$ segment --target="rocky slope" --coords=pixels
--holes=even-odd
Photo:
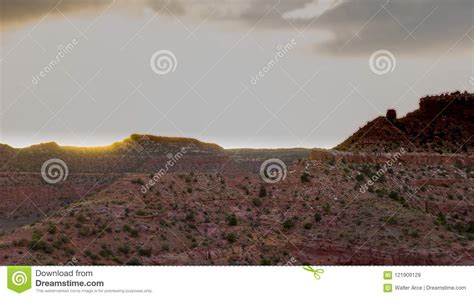
[[[341,162],[302,161],[289,165],[286,179],[274,184],[265,184],[257,173],[240,176],[186,172],[166,174],[144,194],[140,188],[150,177],[146,174],[127,174],[96,194],[62,208],[54,215],[35,224],[17,229],[13,233],[0,238],[0,259],[3,264],[29,263],[38,264],[52,264],[74,262],[78,264],[284,264],[401,264],[473,264],[474,223],[472,202],[474,182],[473,168],[448,165],[432,166],[395,165],[381,178],[362,192],[360,187],[367,183],[378,169],[377,165],[361,165]]]

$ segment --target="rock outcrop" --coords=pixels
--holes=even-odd
[[[397,119],[395,110],[390,109],[385,117],[379,117],[369,122],[341,144],[334,148],[338,150],[351,151],[378,152],[392,152],[403,146],[409,152],[427,152],[469,154],[474,153],[474,98],[474,94],[455,92],[454,93],[420,98],[419,109],[406,115],[405,117]]]

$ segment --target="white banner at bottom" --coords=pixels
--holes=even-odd
[[[473,284],[474,270],[472,266],[282,266],[276,267],[262,266],[98,266],[4,266],[0,268],[0,297],[21,297],[191,297],[197,296],[216,297],[320,297],[324,295],[332,297],[390,297],[474,297]]]

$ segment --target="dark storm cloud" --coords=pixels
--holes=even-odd
[[[415,1],[403,0],[224,0],[220,1],[202,0],[145,0],[125,1],[120,0],[116,6],[125,5],[152,9],[164,15],[174,14],[184,21],[188,19],[197,19],[200,23],[205,17],[208,22],[233,22],[266,29],[296,28],[305,29],[305,34],[310,37],[320,32],[329,33],[329,38],[316,44],[316,50],[335,54],[350,55],[363,53],[377,49],[392,49],[407,54],[423,51],[437,51],[452,45],[473,26],[474,2],[470,0],[419,0]],[[58,7],[65,14],[102,6],[113,0],[20,0],[14,1],[1,0],[1,27],[36,19],[47,13],[59,2]],[[466,38],[457,46],[457,50],[472,50],[472,41]]]
[[[58,10],[65,14],[67,14],[101,7],[112,2],[112,0],[0,0],[0,26],[3,28],[7,28],[11,26],[20,25],[27,22],[33,21],[37,21],[49,13],[55,15],[59,13]]]
[[[318,46],[317,48],[335,53],[341,49],[341,53],[358,53],[379,48],[391,48],[398,49],[403,52],[416,53],[420,50],[425,51],[439,50],[441,48],[448,48],[464,35],[473,25],[474,2],[470,0],[424,0],[410,1],[400,0],[396,1],[367,0],[363,1],[345,1],[333,9],[326,12],[312,27],[327,30],[333,35],[333,39]],[[459,46],[464,49],[472,50],[472,41],[466,37]],[[381,6],[386,3],[385,8]]]
[[[224,1],[171,0],[168,5],[168,9],[185,16],[204,17],[216,21],[230,21],[243,22],[249,26],[253,26],[258,23],[258,28],[270,29],[293,28],[306,29],[305,34],[309,36],[320,30],[329,33],[330,38],[315,45],[316,50],[337,54],[352,55],[383,48],[392,49],[406,54],[417,53],[421,51],[436,51],[450,47],[473,26],[474,2],[470,0],[419,0],[415,1],[403,0],[258,0]],[[472,50],[472,41],[466,38],[458,45],[457,50]],[[160,9],[169,1],[161,0],[147,0],[156,11]]]

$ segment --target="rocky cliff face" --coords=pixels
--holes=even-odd
[[[395,110],[388,110],[386,117],[379,117],[369,122],[341,144],[335,147],[335,149],[347,151],[381,152],[389,152],[401,147],[405,148],[410,152],[428,152],[447,153],[470,154],[474,152],[474,107],[474,94],[465,92],[453,92],[455,93],[424,97],[420,99],[419,109],[406,115],[405,117],[397,119]]]
[[[310,159],[320,161],[340,161],[345,163],[364,164],[382,164],[386,163],[390,160],[394,160],[392,162],[414,165],[453,165],[474,166],[474,156],[463,154],[448,154],[426,153],[419,152],[411,153],[407,153],[403,147],[399,151],[390,153],[376,153],[354,152],[319,149],[313,149],[310,154]]]

